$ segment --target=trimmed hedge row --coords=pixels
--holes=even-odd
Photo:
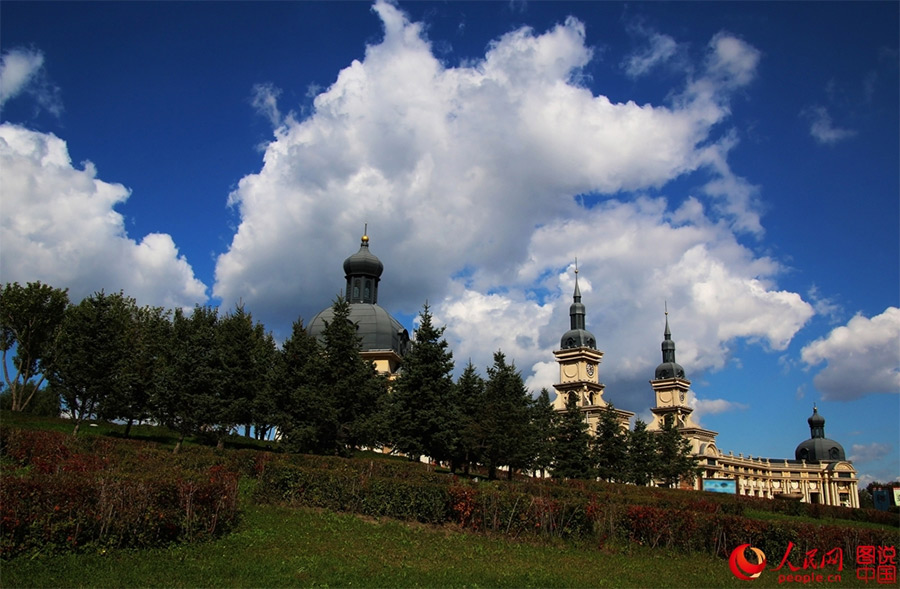
[[[194,541],[221,535],[236,522],[238,473],[222,464],[213,464],[205,457],[191,469],[174,463],[170,453],[137,442],[109,440],[97,437],[75,439],[59,432],[4,430],[0,436],[0,453],[3,459],[3,475],[0,479],[0,557],[7,558],[25,553],[54,552],[113,547],[150,547],[181,541]]]
[[[602,545],[608,542],[633,542],[652,547],[663,547],[688,552],[702,552],[725,557],[738,545],[748,543],[771,555],[783,553],[792,541],[800,554],[815,548],[825,550],[840,547],[850,556],[859,545],[897,546],[900,539],[896,531],[781,521],[764,521],[728,511],[738,511],[739,499],[732,497],[717,501],[698,496],[691,498],[661,490],[631,494],[641,488],[606,485],[556,483],[527,485],[492,481],[473,483],[444,475],[442,484],[431,480],[389,479],[377,474],[369,475],[350,464],[338,469],[308,468],[284,461],[273,461],[268,464],[256,488],[257,501],[317,507],[376,516],[384,516],[435,524],[453,523],[463,529],[519,537],[552,537],[587,539]]]
[[[337,511],[345,511],[374,516],[382,516],[438,524],[446,522],[448,518],[447,486],[443,484],[361,475],[348,469],[309,468],[287,463],[269,465],[262,474],[255,491],[255,500],[263,502],[272,502],[324,508]]]
[[[818,519],[843,519],[900,527],[900,519],[894,514],[868,509],[859,509],[711,493],[699,493],[695,491],[612,484],[599,481],[533,479],[512,481],[492,481],[488,483],[496,488],[514,489],[530,495],[550,497],[563,502],[579,500],[586,495],[598,496],[602,501],[651,506],[670,509],[732,515],[745,515],[748,510],[794,516],[803,516]],[[336,470],[364,477],[375,477],[450,485],[459,479],[452,475],[437,473],[429,465],[395,460],[363,459],[350,460],[332,456],[288,455],[268,455],[272,464],[287,463],[306,468]]]
[[[462,529],[519,537],[579,538],[598,543],[632,543],[726,556],[736,546],[747,542],[773,557],[793,542],[797,551],[841,547],[850,555],[858,545],[898,545],[898,532],[747,518],[746,509],[824,518],[830,517],[898,523],[894,514],[723,495],[592,482],[547,480],[473,482],[437,472],[427,465],[379,458],[349,460],[337,457],[275,454],[256,450],[233,450],[222,453],[209,448],[189,447],[177,455],[154,444],[95,436],[75,438],[62,433],[4,428],[0,431],[0,520],[0,557],[29,553],[111,547],[145,547],[217,536],[228,530],[237,518],[237,483],[240,476],[258,479],[254,492],[256,501],[308,506],[436,524],[452,524]]]

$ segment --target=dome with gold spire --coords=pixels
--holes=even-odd
[[[357,332],[361,339],[362,352],[392,352],[401,358],[409,350],[410,340],[407,329],[378,304],[378,287],[384,267],[380,259],[369,251],[369,239],[367,232],[362,237],[359,251],[345,259],[343,266],[346,282],[346,291],[344,295],[350,304],[350,321],[357,325]],[[308,325],[308,332],[318,338],[322,339],[326,324],[333,319],[333,310],[330,306],[315,315]]]

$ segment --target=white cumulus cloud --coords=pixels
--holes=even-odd
[[[180,255],[170,236],[165,234],[149,234],[138,243],[126,235],[122,216],[113,208],[128,198],[129,192],[123,185],[99,180],[94,165],[87,161],[80,170],[72,165],[65,142],[54,135],[37,132],[12,124],[1,124],[0,129],[0,174],[4,178],[0,190],[0,281],[22,283],[39,280],[52,286],[70,288],[70,298],[77,300],[101,289],[111,292],[123,290],[142,304],[154,304],[171,308],[206,302],[205,285],[196,279],[186,259]]]
[[[578,257],[589,326],[608,355],[609,378],[645,384],[659,358],[663,302],[669,299],[674,330],[679,325],[678,360],[694,371],[724,366],[730,342],[738,338],[758,339],[771,349],[783,349],[814,312],[800,296],[776,287],[781,265],[742,246],[737,235],[761,233],[755,188],[729,170],[727,155],[737,139],[720,125],[730,116],[729,97],[753,79],[760,55],[751,45],[723,32],[712,39],[703,58],[666,104],[615,102],[580,85],[580,72],[593,58],[582,23],[572,17],[544,32],[522,27],[493,41],[482,58],[451,67],[436,56],[421,26],[387,1],[373,5],[384,26],[384,39],[366,47],[365,56],[342,69],[334,83],[315,97],[313,111],[302,120],[284,119],[266,147],[261,171],[244,177],[228,199],[241,218],[229,249],[217,259],[214,293],[227,306],[242,298],[266,324],[288,324],[300,314],[306,319],[330,302],[343,286],[342,260],[356,250],[364,223],[368,223],[371,249],[385,264],[378,302],[393,312],[415,313],[427,298],[461,365],[469,358],[482,369],[499,347],[516,362],[532,387],[551,386],[555,380],[552,353],[567,328],[573,283],[567,269]],[[639,196],[690,173],[702,173],[710,185],[672,211],[667,199]],[[593,205],[581,205],[580,195],[590,195]]]
[[[815,376],[813,382],[825,400],[851,400],[873,393],[900,393],[900,309],[890,306],[882,314],[869,318],[858,314],[845,325],[835,328],[826,337],[815,340],[802,349],[801,358],[810,368],[825,362],[827,366]]]

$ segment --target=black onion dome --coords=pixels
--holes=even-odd
[[[358,275],[380,278],[384,268],[380,259],[369,251],[369,239],[367,235],[363,235],[359,251],[344,260],[343,267],[345,273],[348,277]]]
[[[563,335],[560,341],[560,349],[568,349],[584,347],[596,349],[596,340],[593,334],[585,329],[585,307],[581,302],[581,295],[577,277],[577,268],[576,271],[576,281],[573,302],[570,306],[570,330]]]
[[[825,419],[817,413],[817,409],[814,405],[813,415],[807,419],[810,429],[811,437],[798,445],[795,451],[795,460],[804,460],[809,463],[816,463],[826,461],[846,461],[846,454],[841,444],[825,437],[824,429]]]
[[[811,433],[814,430],[821,430],[821,437],[824,437],[824,428],[825,420],[822,416],[818,414],[816,407],[814,405],[814,410],[813,414],[809,417],[807,421],[811,429]]]
[[[655,371],[655,380],[660,380],[674,378],[685,378],[685,373],[683,367],[675,361],[675,344],[671,337],[671,333],[669,327],[667,313],[664,334],[664,339],[661,345],[662,355],[662,363],[658,365]]]

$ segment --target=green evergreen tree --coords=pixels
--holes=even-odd
[[[48,379],[54,391],[59,393],[74,422],[73,435],[77,435],[81,424],[87,419],[95,416],[102,406],[125,383],[130,352],[127,334],[129,330],[133,300],[120,293],[108,295],[101,291],[68,308],[65,314],[52,355]]]
[[[250,410],[250,418],[256,439],[262,440],[267,438],[270,432],[275,426],[278,414],[278,408],[275,390],[275,380],[277,376],[281,359],[274,338],[270,332],[266,332],[264,326],[257,322],[254,326],[254,346],[251,352],[254,356],[254,364],[259,372],[258,386],[253,395]]]
[[[549,396],[549,391],[543,387],[538,397],[534,399],[531,408],[533,428],[535,433],[533,469],[543,477],[547,471],[551,469],[553,462],[553,446],[554,426],[556,422],[556,414]]]
[[[625,430],[621,427],[613,405],[609,403],[606,408],[601,410],[593,442],[593,453],[596,466],[596,473],[599,478],[611,482],[624,482],[628,445]]]
[[[284,342],[281,352],[281,360],[275,386],[275,394],[279,408],[278,426],[281,434],[281,444],[287,451],[319,454],[334,453],[337,446],[338,419],[336,402],[327,392],[320,380],[324,367],[323,351],[314,337],[307,332],[299,318],[293,325],[291,337]]]
[[[402,373],[393,385],[389,401],[391,440],[394,447],[414,460],[424,454],[439,462],[450,460],[460,437],[456,426],[460,418],[458,408],[453,403],[453,383],[451,375],[454,366],[451,351],[443,337],[444,327],[436,328],[433,324],[429,307],[426,302],[420,315],[420,323],[415,332],[415,342],[408,354],[404,357]]]
[[[453,399],[451,403],[457,410],[458,418],[456,424],[458,434],[451,458],[451,469],[454,473],[461,464],[468,475],[472,462],[480,462],[478,419],[484,403],[485,383],[470,360],[455,384],[452,390]]]
[[[218,314],[215,308],[197,305],[189,316],[180,309],[175,310],[172,322],[170,340],[165,360],[164,383],[156,390],[151,403],[154,419],[180,434],[173,452],[178,454],[186,436],[197,433],[206,427],[215,426],[216,401],[222,380],[220,373],[221,365],[217,348],[218,339],[217,332]]]
[[[640,419],[636,419],[633,429],[627,437],[627,445],[625,475],[626,481],[637,485],[646,486],[650,484],[656,476],[658,471],[658,453],[654,434],[647,430],[647,424]]]
[[[673,416],[670,414],[665,416],[662,426],[656,437],[658,452],[659,468],[657,477],[663,487],[677,487],[681,480],[692,483],[697,476],[698,468],[691,454],[691,444],[679,431]]]
[[[271,376],[271,364],[273,356],[268,348],[270,341],[262,325],[254,324],[252,315],[244,310],[243,304],[238,304],[234,311],[219,319],[216,325],[215,345],[218,363],[217,374],[221,380],[215,391],[214,413],[212,417],[217,437],[217,447],[222,450],[226,435],[235,427],[244,423],[248,429],[254,420],[254,406],[258,395],[265,393]]]
[[[553,432],[553,476],[557,478],[590,479],[596,475],[590,450],[591,440],[588,424],[583,413],[577,404],[577,393],[569,393],[565,411],[558,414]]]
[[[155,390],[162,384],[161,375],[164,369],[164,360],[169,340],[170,325],[168,312],[160,307],[138,307],[132,299],[126,300],[128,314],[124,336],[124,344],[129,352],[122,367],[121,378],[117,387],[110,391],[98,411],[98,417],[108,420],[121,420],[126,422],[125,437],[129,437],[132,425],[148,418],[151,412],[150,402]]]
[[[488,468],[489,479],[495,479],[498,467],[504,465],[508,467],[508,478],[512,478],[514,470],[529,467],[533,460],[533,450],[528,443],[533,437],[529,408],[530,396],[524,385],[521,375],[516,369],[514,364],[507,364],[504,354],[499,351],[494,354],[494,365],[488,369],[488,378],[485,388],[483,409],[477,418],[476,439],[483,464]]]
[[[51,355],[69,303],[67,291],[37,282],[28,283],[24,288],[15,282],[6,284],[0,292],[0,350],[2,354],[3,373],[10,398],[11,411],[24,411],[34,396],[43,388],[47,375],[46,362]],[[11,378],[7,353],[14,349],[15,353],[12,359],[12,365],[15,370]]]
[[[357,334],[357,326],[350,321],[350,303],[342,296],[338,296],[333,305],[332,321],[327,322],[323,332],[325,369],[320,375],[320,382],[333,403],[336,411],[337,425],[335,453],[348,456],[361,446],[371,446],[379,443],[380,417],[378,411],[383,405],[383,397],[387,392],[387,380],[377,374],[372,363],[361,358],[361,339]]]

